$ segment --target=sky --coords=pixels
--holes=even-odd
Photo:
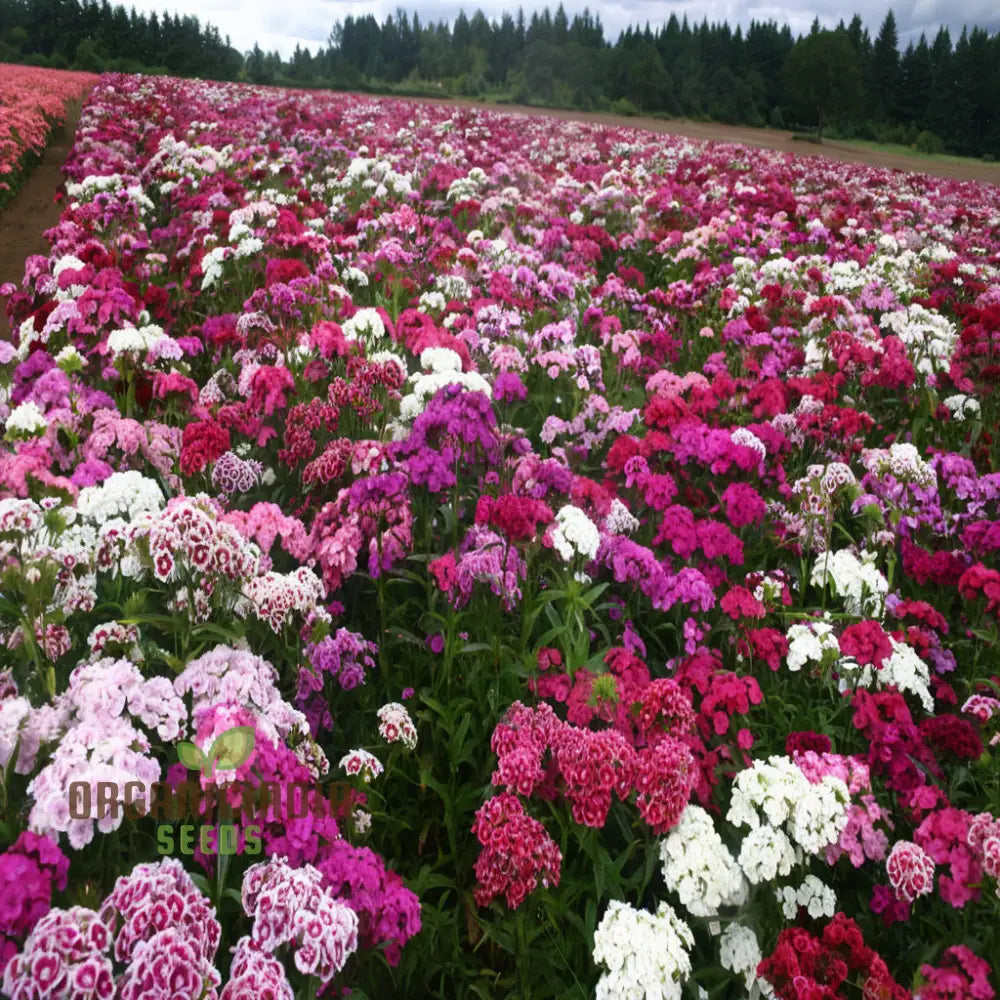
[[[167,11],[198,16],[202,22],[213,23],[241,52],[252,48],[255,41],[268,51],[276,49],[287,58],[298,44],[314,51],[325,44],[333,23],[351,14],[356,17],[371,13],[382,22],[400,6],[409,13],[417,12],[423,21],[453,20],[462,8],[469,15],[481,8],[490,20],[499,19],[504,11],[516,11],[516,3],[493,0],[419,0],[415,3],[396,0],[371,0],[367,3],[350,0],[145,0],[121,0],[140,11]],[[790,0],[741,3],[736,0],[684,0],[678,3],[665,3],[660,0],[619,0],[609,3],[594,0],[588,4],[592,13],[599,13],[610,42],[629,24],[660,26],[673,14],[699,24],[703,18],[747,26],[752,19],[788,23],[795,34],[806,33],[816,15],[824,27],[835,27],[841,17],[848,22],[855,11],[860,15],[874,38],[888,8],[886,0],[855,0],[849,7],[836,0],[812,0],[809,6]],[[959,10],[953,0],[909,0],[893,4],[902,48],[924,30],[930,41],[940,25],[947,24],[956,40],[964,23],[1000,32],[1000,9],[995,0],[964,0]],[[569,18],[584,7],[587,1],[563,0]],[[545,7],[543,0],[525,0],[521,3],[528,19],[533,10]],[[559,0],[551,0],[549,7],[554,12]]]

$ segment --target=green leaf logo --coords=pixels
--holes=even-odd
[[[235,770],[249,758],[255,746],[255,730],[253,726],[240,726],[231,728],[221,733],[212,744],[207,755],[191,742],[180,742],[177,746],[178,759],[188,769],[200,772],[210,778],[216,770]]]
[[[204,754],[195,744],[188,742],[182,742],[177,745],[177,750],[179,761],[188,769],[197,771],[201,771],[206,761]]]
[[[235,770],[249,758],[254,748],[255,742],[255,730],[253,726],[239,726],[227,730],[220,734],[214,742],[209,752],[209,775],[214,770]]]

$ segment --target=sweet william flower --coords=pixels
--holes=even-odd
[[[935,866],[933,861],[919,845],[908,841],[897,841],[893,846],[886,863],[887,872],[893,889],[898,897],[905,902],[912,903],[918,896],[927,895],[933,891]]]
[[[33,437],[44,432],[48,425],[48,421],[42,411],[34,401],[26,401],[17,406],[7,418],[5,426],[5,435],[8,440]]]
[[[399,742],[411,750],[415,749],[417,742],[417,733],[409,714],[405,707],[399,703],[387,703],[378,710],[379,728],[380,736],[389,743]]]
[[[541,823],[526,814],[519,798],[510,792],[504,792],[486,801],[477,812],[472,831],[483,846],[475,867],[478,886],[475,892],[476,905],[486,907],[496,896],[504,895],[509,909],[516,909],[539,884],[546,888],[559,885],[562,857],[558,847],[548,835]]]
[[[351,751],[340,760],[339,765],[350,776],[360,775],[366,783],[379,776],[383,773],[384,767],[374,755],[363,749],[356,749]]]
[[[611,900],[595,932],[593,955],[594,962],[606,967],[597,985],[596,996],[599,1000],[615,1000],[626,997],[657,997],[661,1000],[681,1000],[685,981],[692,971],[690,951],[694,948],[694,937],[689,927],[666,902],[660,902],[655,913],[636,909],[618,900]]]

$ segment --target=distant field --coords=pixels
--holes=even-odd
[[[888,154],[892,156],[902,155],[914,160],[929,163],[951,163],[975,167],[985,167],[997,176],[1000,171],[1000,165],[987,163],[980,158],[960,156],[951,154],[927,154],[905,145],[893,143],[882,143],[866,140],[830,140],[822,142],[823,148],[827,147],[863,150],[869,150],[876,153]]]
[[[551,109],[458,98],[420,98],[422,102],[473,107],[493,107],[506,112],[554,117],[563,120],[576,120],[616,127],[629,127],[705,140],[740,143],[804,155],[823,155],[840,161],[864,163],[871,165],[956,179],[1000,184],[1000,164],[989,164],[977,159],[946,155],[927,156],[905,146],[861,141],[826,140],[820,145],[793,140],[790,132],[771,129],[678,119],[666,119],[643,115],[624,116],[603,112],[589,112],[567,109]]]

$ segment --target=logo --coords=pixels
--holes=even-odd
[[[246,725],[229,728],[218,735],[206,752],[193,743],[184,741],[177,744],[178,761],[187,769],[199,775],[179,784],[131,781],[121,787],[115,782],[98,781],[93,789],[90,782],[74,781],[69,786],[69,811],[72,819],[120,817],[137,820],[147,817],[157,822],[156,835],[158,853],[169,854],[178,848],[183,855],[192,855],[198,847],[203,854],[232,855],[242,845],[245,854],[259,854],[263,824],[280,816],[287,819],[338,814],[353,803],[356,794],[350,783],[339,781],[317,786],[306,782],[240,781],[218,783],[217,772],[233,772],[249,761],[255,748],[256,734],[254,725]],[[197,824],[197,819],[216,815],[219,825]]]
[[[249,759],[255,745],[255,729],[251,726],[237,726],[222,732],[213,743],[207,754],[194,744],[189,742],[182,742],[177,745],[178,760],[189,770],[198,771],[205,777],[211,779],[216,770],[235,770]]]

